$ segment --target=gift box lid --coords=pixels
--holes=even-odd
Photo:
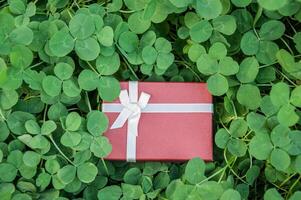
[[[151,96],[146,107],[142,112],[139,120],[138,129],[138,135],[136,138],[136,155],[135,157],[137,161],[184,161],[196,157],[200,157],[205,160],[209,161],[213,160],[212,128],[212,96],[208,91],[206,83],[174,82],[138,82],[138,98],[143,91]],[[121,128],[115,129],[109,129],[104,135],[108,137],[113,147],[113,152],[105,159],[116,160],[126,160],[127,154],[128,125],[126,122]],[[203,112],[147,112],[149,106],[158,104],[169,105],[181,105],[202,104],[211,109]],[[118,112],[108,112],[104,109],[109,119],[109,125],[112,125],[120,113]],[[121,90],[129,90],[129,82],[121,82]],[[113,102],[104,102],[103,106],[115,104],[120,104],[120,100],[118,99]]]

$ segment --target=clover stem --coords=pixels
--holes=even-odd
[[[229,166],[226,166],[217,171],[213,174],[200,182],[196,184],[198,186],[207,181],[219,174],[223,171],[225,171],[225,169]]]
[[[177,39],[177,35],[172,32],[170,32],[170,36],[172,40],[173,39],[175,42]]]
[[[132,13],[136,11],[132,10],[120,10],[117,12],[126,13]]]
[[[286,34],[283,35],[292,40],[294,40],[294,38]]]
[[[133,69],[128,62],[126,57],[127,57],[125,53],[120,46],[116,43],[116,45],[120,52],[123,56],[123,60],[124,60],[127,66],[130,70],[137,80],[139,80],[138,76],[137,75]]]
[[[271,66],[278,63],[279,62],[274,62],[272,63],[260,66],[259,65],[259,69]]]
[[[244,137],[243,139],[246,139],[253,131],[251,129]]]
[[[93,72],[94,71],[99,77],[100,75],[94,68],[90,63],[91,62],[86,61],[86,62]]]
[[[294,55],[293,51],[289,46],[286,41],[282,38],[280,38],[281,40],[288,49],[292,55],[293,53]]]
[[[97,106],[97,110],[101,110],[101,106],[102,100],[101,102],[100,98],[98,94],[97,97],[96,102],[98,103]]]
[[[229,130],[228,129],[224,124],[220,118],[220,122],[225,130],[230,134],[228,135],[231,135]]]
[[[74,0],[71,6],[72,8],[74,4],[75,6],[76,4],[76,6],[79,10],[80,7],[77,2],[77,0]]]
[[[250,167],[249,167],[250,169],[253,165],[252,156],[250,152],[251,151],[248,151],[249,155],[250,163]]]
[[[224,151],[224,158],[227,164],[227,165],[232,173],[234,175],[241,181],[246,184],[248,183],[242,179],[232,168],[232,165],[231,167],[226,155],[227,148],[225,148]],[[235,156],[235,161],[232,162],[234,163],[230,163],[232,164],[235,163],[236,159],[238,158],[236,157]]]
[[[296,87],[298,86],[291,80],[283,73],[279,70],[277,69],[275,70],[281,75],[288,81],[293,85]]]
[[[260,38],[255,28],[253,28],[253,30],[258,40],[260,40]]]
[[[187,61],[185,61],[185,59],[181,57],[181,59],[184,61],[174,61],[177,62],[183,65],[191,71],[197,78],[201,83],[202,81],[202,80],[199,75],[195,72]]]
[[[191,71],[197,78],[201,83],[202,81],[202,79],[200,77],[190,66],[185,63],[182,64]]]
[[[43,118],[43,122],[45,122],[46,118],[46,116],[48,105],[46,104],[44,109]]]
[[[40,95],[36,95],[38,96],[25,96],[23,100],[26,101],[30,99],[36,98],[40,98]]]
[[[41,15],[47,15],[45,12],[37,11],[36,14]]]
[[[8,4],[9,3],[4,3],[0,6],[0,10],[1,9],[7,6]],[[3,2],[2,0],[1,3]]]
[[[43,168],[43,161],[45,160],[41,159],[40,166],[39,164],[40,168],[44,169]],[[42,171],[43,171],[43,170],[42,169]]]
[[[0,115],[5,122],[6,120],[5,115],[4,117],[1,107],[0,110]]]
[[[273,85],[271,84],[255,84],[259,87],[271,87]]]
[[[62,128],[65,130],[66,130],[64,120],[63,122],[62,117],[59,118]]]
[[[75,165],[62,151],[56,143],[53,138],[52,135],[49,135],[49,137],[51,141],[55,147],[64,158],[71,164],[75,166]]]
[[[233,159],[233,160],[230,161],[230,166],[231,164],[230,168],[232,168],[234,166],[237,159],[236,155]]]
[[[164,197],[160,196],[159,196],[159,200],[169,200]]]
[[[72,14],[70,13],[70,9],[67,9],[67,11],[71,19],[73,18]]]
[[[230,101],[233,108],[234,114],[235,114],[235,118],[239,118],[238,117],[237,113],[236,108],[232,100]]]
[[[91,105],[89,99],[88,94],[89,93],[85,92],[85,100],[87,104],[89,111],[91,111],[92,110]]]
[[[254,31],[255,29],[256,23],[257,23],[262,14],[263,9],[259,4],[258,9],[255,16],[253,24]],[[256,30],[255,32],[257,33]]]
[[[222,179],[223,178],[227,168],[225,168],[222,173],[220,177],[219,178],[218,183],[220,183]]]
[[[69,111],[68,112],[79,110],[78,108],[71,108],[67,110]]]
[[[293,174],[285,179],[279,186],[280,187],[281,187],[286,183],[293,177],[298,173],[293,173]]]
[[[45,62],[40,62],[35,64],[31,66],[30,66],[27,68],[24,69],[31,69],[40,65],[44,63]]]
[[[287,18],[287,21],[290,26],[296,35],[297,32],[292,24],[291,24],[289,20]]]
[[[301,175],[299,175],[299,176],[290,188],[288,192],[288,197],[292,192],[292,191],[294,188],[299,182],[301,178]]]
[[[125,62],[127,66],[130,70],[137,80],[139,80],[138,76],[137,75],[126,59],[124,59]]]
[[[283,191],[287,193],[288,191],[280,187],[274,183],[270,183],[278,189]]]
[[[223,178],[225,173],[226,173],[226,169],[229,167],[230,168],[232,168],[235,163],[236,159],[235,159],[232,161],[231,162],[228,166],[228,163],[227,164],[224,168],[224,170],[221,175],[218,181],[218,183],[220,183],[222,179]],[[233,166],[229,166],[230,164]],[[225,151],[224,152],[225,154]]]
[[[101,158],[102,163],[104,166],[106,172],[109,177],[109,172],[106,164],[103,158]]]

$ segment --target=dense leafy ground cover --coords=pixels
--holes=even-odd
[[[0,25],[0,199],[28,200],[33,199],[72,199],[129,200],[133,199],[186,200],[228,200],[251,199],[279,200],[284,199],[301,200],[301,133],[300,129],[301,87],[301,30],[301,0],[295,0],[100,0],[96,1],[88,0],[37,0],[33,2],[24,0],[1,0]],[[215,96],[215,161],[207,164],[197,157],[187,163],[142,163],[108,162],[103,159],[112,149],[108,139],[101,135],[108,127],[108,120],[100,110],[101,100],[110,101],[118,97],[120,89],[118,80],[169,81],[207,81],[210,92]]]

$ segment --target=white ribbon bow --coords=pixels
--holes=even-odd
[[[129,95],[127,91],[128,90],[122,90],[119,96],[120,101],[123,107],[124,107],[117,118],[114,122],[111,127],[111,129],[121,128],[126,122],[128,119],[127,134],[127,149],[126,153],[127,153],[126,157],[128,162],[135,162],[136,160],[136,138],[138,135],[138,126],[141,115],[141,110],[146,107],[150,98],[150,95],[146,93],[142,92],[138,101],[138,83],[136,82],[130,82],[129,87]]]

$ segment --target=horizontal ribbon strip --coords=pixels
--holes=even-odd
[[[156,104],[147,104],[147,106],[140,111],[143,113],[212,113],[213,111],[213,105],[208,103],[209,104],[203,103],[192,103],[186,104],[188,103],[167,104],[163,104],[160,103]],[[117,113],[121,112],[124,108],[125,107],[121,104],[117,103],[104,103],[103,106],[103,112],[112,113]]]

